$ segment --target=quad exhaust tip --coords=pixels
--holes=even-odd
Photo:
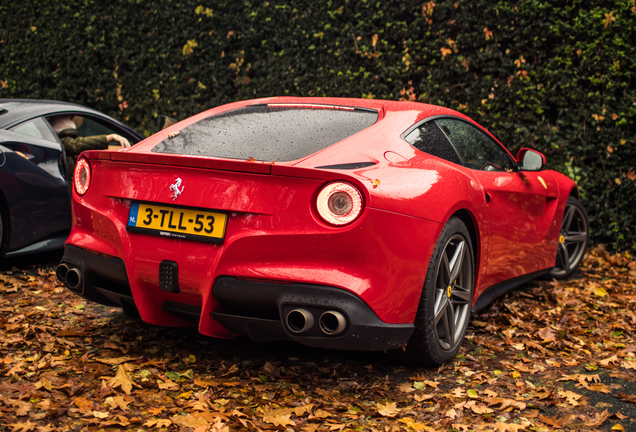
[[[82,272],[78,267],[73,267],[68,269],[65,276],[65,283],[67,288],[77,293],[82,294],[83,292],[83,277]]]
[[[346,319],[342,313],[335,311],[328,311],[323,313],[320,317],[319,321],[320,329],[326,334],[331,336],[336,335],[341,333],[345,330],[347,322]]]
[[[313,327],[314,323],[314,319],[313,314],[305,309],[298,308],[289,312],[286,318],[287,325],[290,330],[294,333],[298,334],[303,333],[309,330]]]
[[[62,263],[56,268],[56,276],[60,282],[65,283],[66,283],[66,275],[69,269],[69,268],[66,264]]]

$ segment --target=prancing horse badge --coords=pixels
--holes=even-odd
[[[175,183],[169,186],[170,191],[174,193],[170,196],[173,198],[173,202],[177,197],[183,193],[185,186],[181,186],[182,182],[182,178],[176,178]]]

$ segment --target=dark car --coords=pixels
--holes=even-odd
[[[124,124],[98,111],[75,104],[46,100],[0,99],[0,258],[62,248],[71,228],[71,203],[65,163],[66,157],[62,142],[47,120],[58,115],[71,115],[79,126],[78,130],[80,137],[115,133],[127,138],[132,145],[142,140],[143,136]]]

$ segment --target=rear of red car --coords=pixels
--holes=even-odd
[[[73,191],[73,227],[58,274],[71,290],[97,303],[122,306],[127,312],[137,312],[145,322],[169,326],[197,325],[201,333],[219,338],[245,334],[258,341],[292,339],[308,345],[343,349],[380,350],[402,347],[410,337],[429,256],[440,224],[373,207],[369,190],[373,182],[365,182],[361,169],[375,163],[370,149],[365,160],[339,160],[335,147],[363,145],[381,131],[381,109],[272,102],[248,105],[237,104],[229,111],[213,110],[178,125],[126,152],[85,152],[77,166]],[[294,167],[300,161],[331,150],[334,164],[312,168]],[[408,237],[395,234],[398,226]]]

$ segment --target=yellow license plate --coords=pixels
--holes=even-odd
[[[127,226],[127,231],[140,232],[168,237],[195,240],[216,243],[222,243],[224,238],[228,214],[195,209],[140,203],[132,203],[130,210]]]

